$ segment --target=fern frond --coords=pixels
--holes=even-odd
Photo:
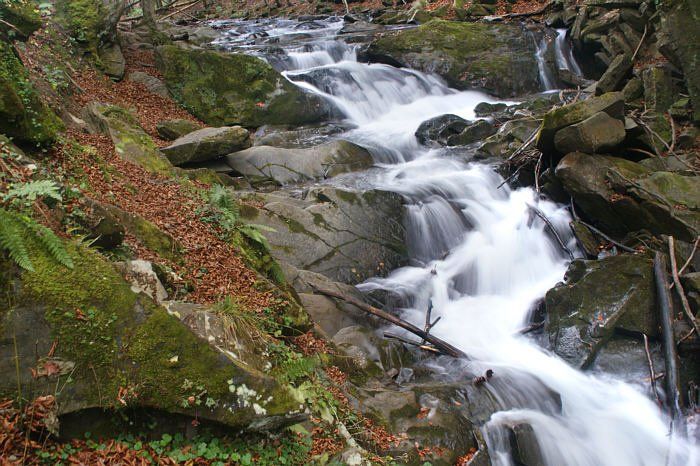
[[[266,226],[254,224],[246,224],[239,227],[239,231],[245,236],[251,240],[261,245],[268,253],[271,249],[266,237],[261,232],[263,226],[266,231],[277,231],[273,229]]]
[[[35,237],[41,245],[45,247],[54,259],[61,264],[70,269],[74,267],[73,261],[67,251],[66,251],[60,238],[55,235],[53,231],[43,225],[27,219],[26,224],[30,230],[34,233]]]
[[[39,180],[20,183],[13,183],[4,197],[5,201],[13,199],[23,199],[31,203],[35,201],[38,198],[50,198],[60,202],[62,199],[59,186],[52,181],[48,180]]]
[[[10,258],[22,268],[29,271],[35,271],[27,249],[25,243],[23,228],[16,218],[4,210],[0,209],[0,248],[7,251]]]

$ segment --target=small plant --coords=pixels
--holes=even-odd
[[[0,208],[0,248],[8,253],[9,257],[22,268],[28,271],[35,271],[26,244],[28,237],[40,244],[58,262],[68,268],[73,268],[73,263],[71,257],[64,248],[61,240],[48,228],[36,222],[29,217]]]
[[[20,208],[28,208],[34,204],[37,199],[44,198],[51,199],[60,202],[62,198],[59,187],[53,182],[49,180],[38,180],[28,182],[18,183],[14,183],[10,186],[8,191],[5,195],[3,200],[12,204]]]

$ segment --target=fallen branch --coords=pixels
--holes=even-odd
[[[370,314],[380,318],[406,330],[418,336],[425,341],[430,343],[438,350],[443,353],[456,358],[467,358],[466,354],[457,348],[414,325],[373,306],[367,304],[352,297],[330,290],[321,289],[314,286],[314,290],[320,294],[344,301]]]
[[[700,242],[700,236],[699,236],[694,243],[693,249],[692,250],[689,256],[684,264],[679,271],[679,275],[682,275],[687,267],[690,265]]]
[[[662,253],[657,252],[654,259],[654,275],[659,307],[659,316],[662,332],[664,357],[666,368],[666,377],[667,399],[668,409],[672,422],[678,420],[682,419],[680,393],[680,385],[678,371],[678,356],[675,343],[674,344],[672,303],[667,276],[666,262]]]
[[[643,33],[639,42],[631,58],[631,62],[634,62],[635,59],[647,34],[647,25],[645,24]]]
[[[160,19],[162,21],[166,20],[178,14],[186,11],[192,8],[196,5],[200,3],[201,3],[202,0],[195,0],[195,1],[186,6],[167,15]]]
[[[685,314],[696,331],[700,336],[700,326],[697,320],[693,314],[681,283],[680,280],[675,257],[675,244],[673,236],[668,236],[668,243],[672,275],[675,289],[679,297]]]
[[[659,406],[660,408],[662,405],[662,403],[656,388],[656,376],[654,368],[653,360],[651,356],[648,340],[648,336],[643,333],[644,344],[650,375],[650,383],[652,392],[653,392]]]
[[[637,253],[638,251],[619,242],[613,239],[609,236],[604,233],[600,230],[585,222],[579,218],[575,211],[574,205],[572,200],[571,204],[571,208],[572,214],[577,221],[581,224],[586,227],[593,232],[614,245],[627,252],[633,253]]]
[[[384,332],[384,337],[388,339],[393,339],[409,345],[414,346],[423,350],[431,352],[438,354],[442,354],[439,350],[432,346],[427,345],[410,340],[400,336],[388,332]]]
[[[545,214],[535,207],[528,204],[528,208],[534,213],[543,221],[557,241],[562,249],[568,254],[571,260],[575,259],[573,252],[568,248],[558,233],[553,225],[546,216]]]
[[[528,326],[521,329],[516,332],[517,334],[524,335],[544,327],[545,323],[545,321],[539,321],[541,322],[536,322],[529,325]]]
[[[23,38],[25,35],[19,28],[12,24],[0,18],[0,24],[3,24],[18,32]]]
[[[554,4],[554,1],[550,1],[539,9],[531,12],[515,13],[509,13],[502,15],[491,17],[494,18],[510,18],[527,17],[534,16],[542,14]]]

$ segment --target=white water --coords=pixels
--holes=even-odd
[[[578,63],[573,55],[573,52],[567,39],[567,29],[557,29],[557,37],[555,41],[555,48],[554,48],[556,63],[559,69],[569,70],[578,76],[583,76],[582,71]]]
[[[398,269],[386,278],[376,278],[359,286],[364,290],[385,289],[403,298],[403,317],[421,326],[430,301],[434,306],[433,317],[443,317],[432,332],[468,353],[477,369],[493,368],[496,376],[487,384],[500,401],[504,410],[493,415],[483,429],[494,465],[512,465],[506,427],[521,424],[531,425],[547,466],[575,465],[648,466],[700,464],[699,448],[679,439],[669,441],[669,422],[639,386],[578,371],[516,332],[526,324],[533,304],[563,277],[569,261],[547,234],[542,220],[529,218],[528,205],[535,205],[546,214],[572,249],[576,248],[568,229],[569,216],[565,209],[541,198],[531,189],[496,188],[503,180],[489,166],[465,163],[441,150],[429,150],[419,145],[413,134],[422,121],[448,112],[470,119],[476,103],[494,100],[478,92],[456,92],[446,87],[438,78],[389,66],[360,64],[349,47],[347,54],[325,53],[323,43],[305,52],[297,49],[290,56],[288,78],[304,88],[322,95],[339,108],[356,128],[343,136],[371,149],[382,172],[374,181],[377,188],[398,192],[406,198],[408,243],[415,265]],[[560,395],[561,408],[552,393]]]

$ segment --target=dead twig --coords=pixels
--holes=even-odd
[[[521,329],[516,332],[517,334],[524,335],[532,332],[541,328],[545,326],[545,321],[539,321],[541,322],[536,322],[529,325],[528,326]]]
[[[321,289],[314,286],[314,290],[320,294],[338,299],[346,302],[370,314],[380,318],[406,330],[418,336],[431,344],[441,352],[450,356],[457,358],[468,358],[465,353],[452,345],[438,338],[418,327],[410,323],[396,317],[384,311],[352,297],[331,290]]]
[[[528,208],[542,220],[555,238],[559,244],[562,249],[568,254],[571,260],[576,259],[573,253],[564,242],[549,219],[547,218],[545,214],[535,207],[528,204]]]
[[[641,38],[631,58],[631,60],[633,63],[635,59],[647,34],[647,25],[645,24],[643,33]]]
[[[686,269],[690,264],[691,263],[700,242],[700,236],[695,240],[693,248],[689,256],[684,264],[679,271],[679,275],[683,275],[683,274]]]
[[[668,243],[671,267],[671,271],[676,292],[680,299],[684,313],[698,334],[700,335],[700,326],[697,320],[693,314],[683,288],[680,280],[675,257],[675,244],[673,236],[668,236]]]
[[[186,6],[171,13],[167,15],[160,19],[162,21],[166,20],[178,14],[186,11],[192,8],[196,5],[200,3],[201,3],[202,0],[195,0],[195,1]]]
[[[388,339],[393,339],[409,345],[414,346],[423,350],[438,354],[442,354],[441,351],[434,347],[410,340],[400,336],[388,332],[384,332],[383,336]]]
[[[585,222],[579,219],[578,222],[593,232],[614,245],[627,252],[633,253],[637,253],[638,251],[619,242],[613,239],[609,236],[604,233],[600,230]]]
[[[656,388],[656,376],[654,368],[653,360],[651,356],[648,339],[647,335],[643,333],[644,344],[650,375],[650,383],[652,392],[653,392],[659,406],[662,406],[662,403]]]

